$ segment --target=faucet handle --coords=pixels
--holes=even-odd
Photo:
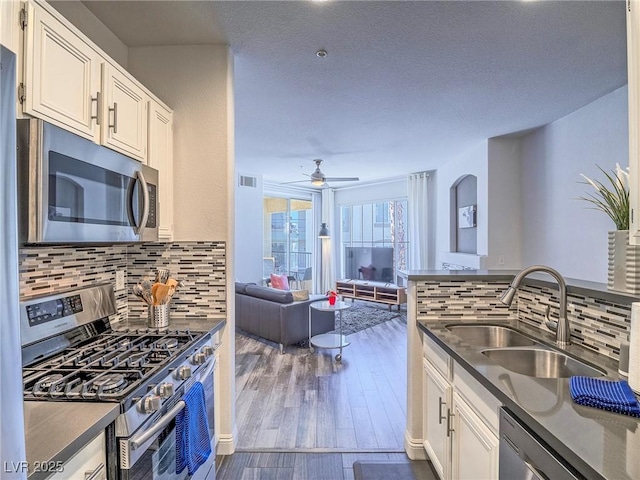
[[[550,312],[550,307],[548,304],[545,309],[545,320],[546,318],[545,324],[548,328],[554,332],[557,332],[558,325],[558,321],[554,320],[551,320],[549,316]]]

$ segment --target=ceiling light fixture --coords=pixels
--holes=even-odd
[[[322,49],[321,49],[316,52],[316,56],[320,58],[324,58],[328,55],[326,50]]]
[[[321,228],[319,232],[318,237],[322,239],[323,238],[330,238],[330,236],[328,228],[326,223],[321,223]]]

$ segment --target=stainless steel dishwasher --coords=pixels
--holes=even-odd
[[[506,408],[501,408],[500,417],[499,475],[499,480],[562,480],[585,479],[577,472]]]

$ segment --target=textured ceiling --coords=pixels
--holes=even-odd
[[[324,159],[322,170],[328,176],[358,176],[365,181],[432,169],[488,138],[530,129],[557,119],[626,84],[625,1],[495,2],[426,1],[410,2],[329,1],[325,2],[291,1],[162,2],[90,1],[84,4],[128,46],[210,43],[229,43],[235,56],[236,162],[239,172],[264,174],[266,180],[282,182],[304,179],[302,173],[312,173],[314,157]],[[314,53],[321,48],[328,52],[327,58],[318,58]]]

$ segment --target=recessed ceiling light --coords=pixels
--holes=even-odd
[[[320,58],[324,58],[328,55],[326,51],[327,50],[321,49],[316,52],[316,56]]]

